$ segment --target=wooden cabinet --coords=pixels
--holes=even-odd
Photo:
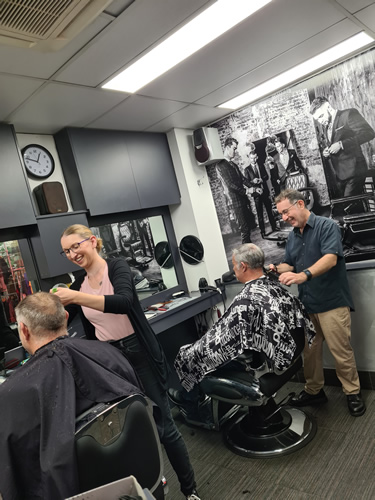
[[[24,170],[21,161],[17,146],[14,130],[12,126],[4,124],[0,124],[0,166],[2,175],[0,185],[1,214],[0,221],[0,229],[15,227],[26,226],[37,223]]]
[[[158,134],[69,128],[57,133],[55,140],[71,200],[74,210],[89,210],[91,215],[102,215],[180,203],[180,194],[165,134]]]
[[[67,227],[73,224],[79,224],[88,225],[86,213],[82,212],[73,213],[51,215],[49,216],[40,216],[37,218],[38,232],[38,236],[34,236],[30,239],[40,276],[43,279],[61,275],[79,270],[78,266],[73,263],[63,255],[60,254],[61,250],[60,239],[63,232]]]

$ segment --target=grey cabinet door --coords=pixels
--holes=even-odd
[[[85,129],[69,129],[69,137],[87,208],[91,215],[107,214],[139,209],[141,206],[129,158],[127,146],[123,132]]]
[[[13,127],[5,124],[0,124],[0,166],[1,170],[0,195],[0,205],[1,209],[0,226],[1,229],[6,228],[24,226],[36,224],[36,219],[27,182],[17,146]]]
[[[166,136],[162,134],[126,132],[125,135],[131,164],[140,200],[141,208],[149,208],[180,203],[180,194]]]
[[[60,254],[61,248],[60,241],[61,235],[66,228],[73,224],[79,224],[88,225],[86,213],[68,213],[63,215],[55,215],[39,217],[37,221],[39,234],[40,235],[31,237],[31,244],[41,278],[43,279],[64,274],[78,270],[80,268],[64,256]]]

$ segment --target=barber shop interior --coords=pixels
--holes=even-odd
[[[5,0],[0,2],[0,289],[0,500],[152,500],[374,500],[375,406],[375,0]]]

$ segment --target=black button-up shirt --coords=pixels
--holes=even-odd
[[[309,313],[316,313],[325,312],[340,307],[347,306],[354,309],[347,276],[339,226],[331,219],[321,217],[311,213],[302,234],[299,228],[294,228],[289,235],[287,242],[284,262],[294,267],[294,271],[298,273],[313,265],[322,257],[327,254],[338,255],[337,264],[325,273],[299,285],[299,297]]]

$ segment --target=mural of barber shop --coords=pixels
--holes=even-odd
[[[375,50],[371,49],[303,82],[238,111],[211,125],[218,130],[225,159],[206,167],[229,264],[232,250],[240,244],[252,241],[265,251],[266,263],[281,262],[284,252],[285,242],[291,227],[281,220],[274,203],[274,197],[286,188],[298,189],[303,193],[308,208],[314,213],[334,219],[340,227],[346,262],[360,262],[366,267],[366,261],[375,259]]]

